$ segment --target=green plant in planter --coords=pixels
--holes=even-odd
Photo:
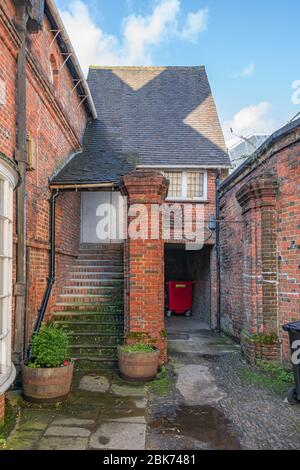
[[[32,352],[32,357],[27,366],[33,368],[55,368],[63,365],[67,365],[70,360],[70,347],[68,334],[62,329],[50,323],[49,325],[43,326],[38,333],[34,334],[30,344]]]
[[[153,346],[146,344],[142,343],[138,343],[136,344],[125,346],[127,345],[121,347],[124,352],[133,353],[148,353],[153,352],[156,350]]]

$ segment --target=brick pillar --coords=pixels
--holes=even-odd
[[[277,236],[276,199],[278,187],[278,183],[273,175],[269,174],[264,176],[252,179],[238,191],[236,197],[242,209],[242,213],[245,224],[244,229],[243,274],[243,303],[246,314],[247,322],[245,334],[245,343],[247,349],[247,335],[261,333],[265,334],[278,333],[278,318],[277,279],[278,275],[277,268]],[[274,347],[273,345],[272,358],[274,354]]]
[[[162,204],[167,194],[168,182],[160,173],[151,171],[137,171],[124,177],[122,193],[128,197],[128,210],[133,210],[135,204],[142,204],[144,208],[141,227],[144,231],[148,223],[147,239],[134,239],[129,236],[125,242],[125,337],[126,343],[139,342],[145,342],[155,344],[161,351],[161,362],[165,362],[167,358],[164,319],[164,242],[162,238],[162,217],[160,213],[151,219],[151,211],[154,205]],[[131,215],[128,219],[128,226],[137,217]],[[150,233],[151,222],[157,228]]]
[[[5,395],[3,394],[1,395],[0,396],[0,426],[4,424],[4,420],[5,404]]]

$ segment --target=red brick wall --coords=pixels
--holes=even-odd
[[[149,239],[138,239],[128,238],[125,242],[124,252],[125,258],[125,336],[128,343],[137,341],[150,342],[156,345],[161,350],[161,362],[166,361],[166,342],[164,332],[164,242],[162,238],[162,222],[160,217],[157,240]],[[161,204],[166,196],[167,182],[160,173],[140,171],[124,177],[124,184],[123,193],[127,195],[129,208],[132,204],[143,204],[147,208],[149,216],[151,204]]]
[[[221,193],[221,255],[222,277],[222,319],[223,329],[239,339],[246,333],[266,333],[277,332],[283,347],[277,349],[279,358],[289,356],[288,337],[282,330],[282,325],[288,322],[300,319],[300,292],[299,288],[300,278],[299,269],[300,253],[300,194],[299,190],[300,176],[300,159],[299,127],[286,134],[267,148],[257,163],[225,187]],[[268,195],[261,189],[263,178],[273,180],[278,188],[273,195]],[[257,178],[257,187],[248,201],[244,200],[241,208],[241,194],[247,185],[251,185]]]
[[[4,420],[5,403],[5,395],[3,394],[1,395],[0,396],[0,425],[3,424]]]
[[[59,74],[58,86],[54,86],[51,79],[51,54],[59,68],[65,59],[60,53],[56,41],[50,46],[53,36],[48,22],[45,16],[44,29],[36,35],[31,35],[28,42],[27,83],[27,133],[34,139],[36,151],[36,165],[34,171],[28,171],[26,184],[27,196],[27,243],[29,260],[28,267],[28,314],[27,337],[29,337],[45,289],[49,266],[49,233],[50,219],[49,204],[50,192],[48,186],[48,180],[72,154],[80,150],[82,137],[87,121],[87,116],[76,91],[71,93],[74,83],[66,65]],[[14,9],[12,0],[6,0],[0,4],[0,77],[5,83],[6,104],[0,107],[0,152],[13,159],[16,143],[16,111],[15,107],[16,93],[16,62],[19,43],[18,34],[13,25]],[[51,300],[54,301],[60,285],[60,281],[66,274],[76,252],[79,240],[80,207],[78,194],[68,194],[60,195],[57,204],[57,280]]]

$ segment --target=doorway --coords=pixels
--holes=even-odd
[[[123,243],[125,236],[126,212],[125,201],[119,191],[97,191],[93,192],[83,192],[81,195],[81,243],[106,244]]]

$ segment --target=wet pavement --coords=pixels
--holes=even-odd
[[[134,450],[201,450],[264,449],[300,449],[300,406],[291,406],[285,402],[285,398],[289,385],[271,380],[246,363],[241,356],[239,347],[224,336],[212,333],[206,326],[192,319],[179,319],[178,323],[168,318],[169,354],[170,362],[168,368],[163,370],[151,385],[129,384],[120,379],[115,373],[101,375],[86,373],[76,374],[71,394],[64,403],[38,405],[25,402],[19,391],[9,392],[10,403],[18,410],[16,425],[3,447],[5,449],[74,450],[113,449]]]
[[[15,428],[8,439],[3,448],[9,450],[77,450],[110,449],[122,449],[143,450],[145,446],[146,426],[145,411],[146,407],[145,386],[140,384],[129,384],[123,381],[115,374],[109,374],[102,376],[91,374],[80,374],[75,377],[72,391],[67,400],[62,403],[39,405],[24,401],[19,391],[10,392],[9,397],[10,403],[19,409]]]

